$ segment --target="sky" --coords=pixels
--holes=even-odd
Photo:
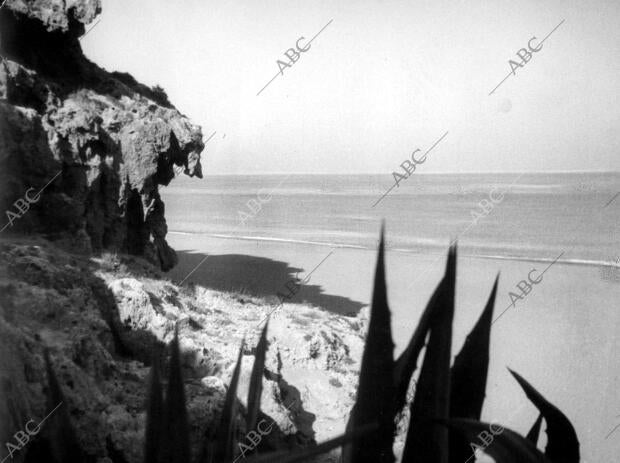
[[[418,148],[424,153],[447,132],[418,170],[424,172],[620,171],[620,1],[564,1],[465,0],[401,1],[376,0],[310,1],[104,0],[99,23],[81,40],[86,56],[109,71],[130,72],[140,83],[162,86],[175,106],[203,129],[204,140],[214,133],[201,156],[204,174],[308,173],[354,174],[392,172]],[[276,62],[291,63],[284,53],[299,41],[301,47],[322,30],[290,68]],[[526,64],[515,54],[531,42],[534,47],[561,23]],[[511,72],[510,59],[522,64],[489,96],[494,87]],[[274,76],[278,75],[260,94],[256,95]]]

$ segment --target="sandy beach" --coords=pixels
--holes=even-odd
[[[546,271],[541,282],[532,286],[532,291],[512,307],[509,292],[521,293],[515,286],[534,268],[533,279],[549,265],[537,262],[485,259],[460,256],[458,263],[457,293],[453,353],[457,353],[483,307],[497,273],[501,273],[494,317],[509,308],[493,325],[489,375],[483,420],[497,420],[518,431],[526,433],[538,414],[505,368],[510,367],[524,376],[572,419],[582,438],[582,454],[585,461],[595,461],[605,437],[617,423],[620,401],[617,391],[620,384],[620,367],[614,354],[619,346],[615,335],[620,328],[620,312],[607,301],[617,301],[620,295],[620,283],[602,278],[599,267],[556,263]],[[309,281],[290,302],[311,303],[321,310],[330,310],[346,315],[354,315],[369,303],[376,251],[261,241],[226,239],[170,233],[170,244],[179,251],[180,264],[170,273],[170,278],[179,283],[194,269],[186,281],[221,290],[240,291],[260,296],[277,305],[277,291],[285,292],[285,282],[296,276],[302,280],[312,270]],[[397,354],[402,350],[443,271],[446,256],[393,252],[388,251],[386,260],[389,300],[393,315],[392,325]],[[604,455],[613,455],[620,451],[620,440],[606,441]]]

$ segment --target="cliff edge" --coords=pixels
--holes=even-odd
[[[243,404],[249,387],[249,376],[262,323],[273,307],[261,299],[194,286],[178,287],[161,274],[174,266],[178,258],[166,241],[167,227],[158,187],[169,183],[182,166],[184,175],[201,177],[200,154],[204,147],[201,130],[172,106],[163,90],[139,84],[130,75],[102,69],[83,55],[79,39],[101,10],[100,0],[6,0],[0,8],[0,205],[5,216],[0,237],[0,443],[10,443],[31,419],[42,426],[35,439],[10,453],[13,461],[28,463],[49,461],[60,414],[69,417],[87,462],[138,463],[142,461],[148,375],[154,360],[167,369],[167,345],[178,328],[193,453],[199,450],[208,430],[215,428],[242,338],[246,338],[238,400]],[[343,433],[354,398],[363,343],[363,319],[342,317],[301,304],[285,304],[271,317],[260,416],[275,425],[261,445],[267,450],[300,447]],[[66,403],[50,404],[50,381],[44,365],[47,351]],[[246,435],[241,405],[237,441],[244,442]]]
[[[200,154],[204,147],[201,130],[172,106],[164,92],[138,83],[128,74],[106,71],[88,60],[82,52],[79,39],[85,32],[85,28],[101,11],[100,0],[6,0],[0,10],[0,182],[0,207],[5,213],[4,233],[36,233],[85,253],[107,250],[143,256],[163,270],[171,269],[177,262],[176,254],[166,241],[167,227],[164,215],[165,209],[158,191],[159,185],[167,185],[175,175],[174,166],[182,166],[185,175],[201,177]]]

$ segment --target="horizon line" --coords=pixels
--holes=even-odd
[[[423,172],[417,173],[414,175],[469,175],[492,174],[582,174],[620,174],[620,170],[550,170],[548,171],[469,171],[461,172],[457,171],[445,172]],[[331,175],[335,176],[354,175],[391,175],[391,173],[381,172],[361,172],[347,173],[325,172],[255,172],[251,173],[244,172],[240,173],[203,173],[203,176],[238,176],[267,175],[319,175],[324,176]]]

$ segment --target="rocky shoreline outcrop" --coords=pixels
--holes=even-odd
[[[100,0],[6,0],[0,10],[0,183],[0,207],[6,213],[6,222],[10,230],[44,234],[48,239],[64,242],[85,253],[107,250],[143,256],[164,270],[172,268],[177,262],[176,254],[165,240],[167,229],[162,202],[158,190],[159,185],[167,185],[175,175],[174,167],[182,166],[185,175],[201,177],[200,154],[204,147],[201,130],[171,105],[163,91],[140,84],[128,74],[106,71],[88,60],[82,52],[79,40],[85,29],[101,10]],[[24,197],[28,190],[30,199],[44,186],[45,192],[36,202]]]

